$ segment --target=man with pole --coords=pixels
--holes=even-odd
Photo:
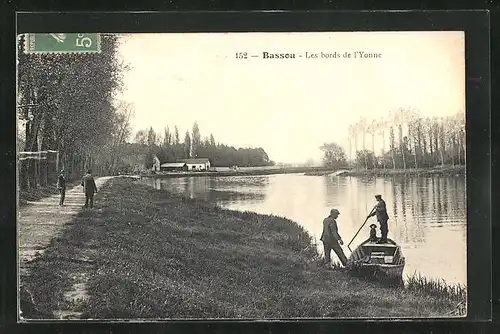
[[[331,267],[331,258],[330,256],[332,248],[339,258],[342,264],[345,266],[347,265],[347,259],[340,245],[343,245],[343,242],[338,232],[338,228],[336,220],[340,213],[338,209],[332,209],[329,216],[323,220],[323,231],[320,239],[323,243],[324,247],[325,263],[327,267]]]
[[[375,195],[377,202],[375,209],[371,214],[369,214],[367,218],[369,218],[376,215],[378,221],[380,225],[381,234],[381,238],[377,243],[381,244],[386,243],[387,243],[388,225],[387,221],[389,219],[386,208],[386,204],[381,195],[377,194],[379,195]]]

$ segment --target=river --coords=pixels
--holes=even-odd
[[[313,236],[319,240],[322,228],[322,221],[333,207],[339,209],[340,213],[338,220],[339,232],[345,242],[344,251],[349,256],[347,245],[365,219],[367,214],[375,204],[374,194],[381,194],[386,202],[389,216],[389,232],[388,236],[400,244],[406,258],[405,275],[417,272],[428,278],[439,279],[451,284],[458,283],[466,285],[466,205],[465,178],[458,176],[436,176],[351,177],[307,176],[300,174],[282,174],[280,175],[220,177],[198,177],[147,179],[142,181],[158,189],[164,189],[193,198],[200,198],[217,203],[224,208],[284,216],[299,223]],[[371,218],[351,245],[351,250],[368,237],[370,223],[376,223],[376,218]]]

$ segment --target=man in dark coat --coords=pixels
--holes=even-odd
[[[62,169],[58,177],[57,188],[59,190],[60,196],[59,206],[63,206],[64,205],[66,186],[66,180],[64,174],[64,169]]]
[[[377,202],[375,209],[368,217],[369,218],[376,215],[377,219],[377,220],[380,224],[381,235],[381,239],[377,242],[380,243],[387,243],[388,225],[387,221],[389,219],[386,208],[386,204],[381,195],[375,195]]]
[[[332,248],[337,255],[344,266],[348,265],[347,264],[347,259],[340,245],[343,245],[343,242],[338,232],[338,228],[336,220],[340,213],[337,209],[332,209],[329,216],[323,220],[323,231],[320,239],[323,243],[324,247],[325,261],[327,266],[331,266],[331,259],[330,257]]]
[[[97,189],[93,176],[91,175],[92,171],[92,170],[89,169],[86,174],[82,179],[81,185],[84,187],[84,191],[86,199],[85,204],[86,209],[90,204],[91,209],[93,206],[93,201],[94,195],[97,191]]]

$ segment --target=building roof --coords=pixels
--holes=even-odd
[[[177,168],[181,168],[185,166],[187,164],[183,162],[180,163],[165,163],[160,165],[160,167],[164,167],[164,168],[168,167]]]
[[[188,164],[204,164],[209,163],[209,159],[207,158],[194,158],[192,159],[183,159],[179,161],[181,161]]]

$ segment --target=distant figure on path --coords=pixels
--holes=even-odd
[[[66,180],[64,174],[64,169],[61,169],[61,170],[58,177],[57,186],[58,191],[59,189],[60,197],[59,206],[64,206],[65,195],[66,187]]]
[[[366,218],[369,218],[376,215],[377,219],[377,220],[380,224],[381,235],[381,239],[376,243],[382,244],[383,243],[387,243],[388,225],[387,221],[389,219],[386,208],[386,204],[381,195],[375,195],[375,197],[378,203],[377,204],[374,211]]]
[[[336,220],[340,213],[337,209],[332,209],[329,216],[323,220],[323,231],[320,239],[324,245],[324,250],[326,266],[329,267],[331,266],[331,258],[330,256],[332,248],[337,255],[344,266],[348,265],[347,264],[347,259],[340,245],[343,245],[343,242],[338,232],[338,228]]]
[[[81,185],[84,187],[84,191],[86,199],[85,204],[86,209],[90,204],[91,209],[93,206],[93,201],[94,195],[97,191],[97,188],[94,179],[92,175],[92,170],[89,169],[86,174],[82,179]]]

